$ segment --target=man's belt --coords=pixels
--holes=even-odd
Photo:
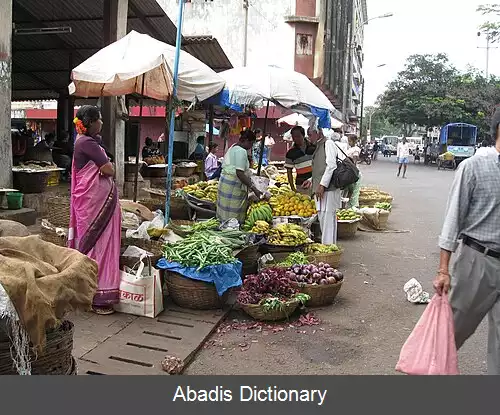
[[[488,256],[499,259],[500,257],[500,252],[492,250],[482,245],[473,239],[467,236],[462,237],[462,241],[464,244],[477,251]]]

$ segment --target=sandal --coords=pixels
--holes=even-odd
[[[112,307],[100,307],[94,306],[93,305],[92,310],[95,314],[102,315],[110,315],[116,312],[115,311]]]

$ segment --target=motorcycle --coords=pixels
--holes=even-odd
[[[360,163],[365,163],[368,165],[370,165],[372,161],[372,153],[364,149],[360,151],[359,159]]]

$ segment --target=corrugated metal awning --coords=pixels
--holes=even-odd
[[[215,71],[219,72],[233,68],[233,66],[216,38],[209,36],[185,36],[182,43],[183,49],[207,65]]]
[[[15,0],[13,4],[13,20],[15,27],[20,29],[41,28],[71,27],[72,32],[58,35],[13,35],[12,78],[12,100],[56,99],[61,91],[67,91],[71,70],[99,50],[105,46],[103,24],[105,0],[80,1],[72,0]],[[135,30],[142,33],[146,33],[166,43],[175,44],[176,34],[176,27],[165,13],[156,0],[128,0],[129,5],[127,31]]]

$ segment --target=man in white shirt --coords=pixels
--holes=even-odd
[[[398,143],[397,152],[397,156],[399,165],[398,170],[397,176],[399,177],[401,173],[401,169],[404,165],[403,174],[402,178],[406,178],[406,176],[407,166],[409,162],[409,158],[410,154],[409,145],[407,142],[406,138],[403,138],[402,142]]]
[[[269,163],[271,160],[271,155],[272,149],[275,144],[275,140],[273,138],[270,134],[267,134],[266,138],[265,136],[265,146],[267,147],[268,151],[268,156],[267,158]]]

